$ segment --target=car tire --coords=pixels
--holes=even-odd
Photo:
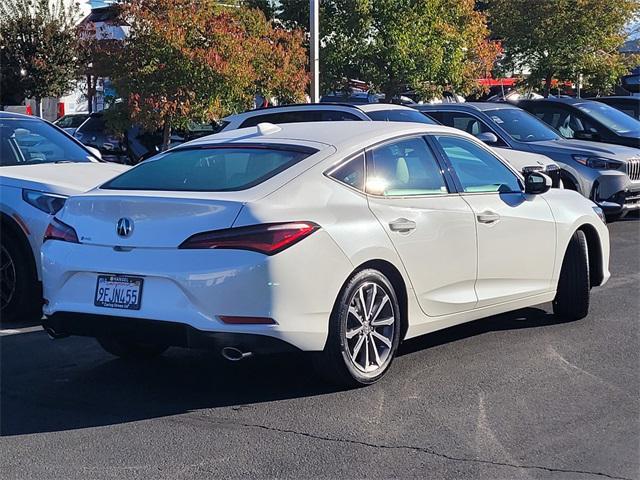
[[[553,302],[553,308],[554,314],[563,319],[570,320],[578,320],[587,316],[589,310],[590,296],[590,276],[588,254],[588,246],[584,232],[578,230],[573,235],[566,250],[560,274],[556,296]]]
[[[109,336],[107,337],[99,337],[97,340],[101,347],[107,352],[113,355],[124,359],[141,360],[153,358],[161,355],[169,346],[161,344],[149,344],[132,341],[118,336]]]
[[[35,270],[32,266],[33,261],[30,257],[31,253],[30,249],[8,229],[4,229],[0,246],[0,317],[3,322],[9,322],[39,320],[42,315],[42,296]]]
[[[399,344],[401,327],[401,313],[395,290],[389,280],[379,271],[372,269],[364,269],[353,275],[342,290],[330,317],[328,337],[324,350],[313,356],[315,369],[327,382],[349,387],[355,387],[373,384],[381,378],[389,370]]]

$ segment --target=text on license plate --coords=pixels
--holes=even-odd
[[[95,306],[111,308],[138,310],[140,309],[143,282],[143,278],[118,275],[98,275],[94,304]]]

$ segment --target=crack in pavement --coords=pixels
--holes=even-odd
[[[597,476],[618,480],[634,480],[632,478],[616,476],[601,472],[597,472],[585,470],[578,470],[558,468],[535,465],[518,464],[473,458],[458,457],[438,452],[429,448],[407,445],[388,445],[371,443],[357,440],[337,438],[313,434],[289,429],[285,429],[257,424],[253,424],[230,422],[236,425],[249,428],[256,428],[274,432],[285,433],[302,436],[318,440],[339,443],[348,443],[367,447],[383,449],[399,449],[410,450],[423,453],[453,461],[476,463],[520,469],[530,469],[541,470],[550,472],[582,474]]]

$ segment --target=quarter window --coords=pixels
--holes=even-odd
[[[364,192],[365,175],[364,162],[364,155],[360,154],[355,158],[349,161],[332,172],[331,172],[330,176],[340,182]]]
[[[448,194],[448,190],[440,168],[433,153],[423,138],[417,137],[402,140],[380,146],[369,151],[367,155],[367,176],[366,189],[368,193],[387,196],[434,195]]]
[[[487,150],[469,140],[458,137],[448,136],[437,136],[437,140],[456,173],[464,192],[472,193],[495,192],[500,193],[521,192],[521,186],[517,176],[497,158]]]

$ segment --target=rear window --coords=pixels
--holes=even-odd
[[[105,130],[105,123],[104,119],[102,115],[95,115],[89,117],[81,126],[80,130],[87,132],[100,132]]]
[[[253,187],[278,174],[317,151],[309,148],[276,147],[226,147],[178,149],[141,164],[103,185],[102,189],[129,190],[184,191],[237,191]]]
[[[411,122],[415,123],[432,124],[438,123],[426,115],[415,110],[393,109],[387,110],[378,110],[366,112],[367,116],[375,121]]]

